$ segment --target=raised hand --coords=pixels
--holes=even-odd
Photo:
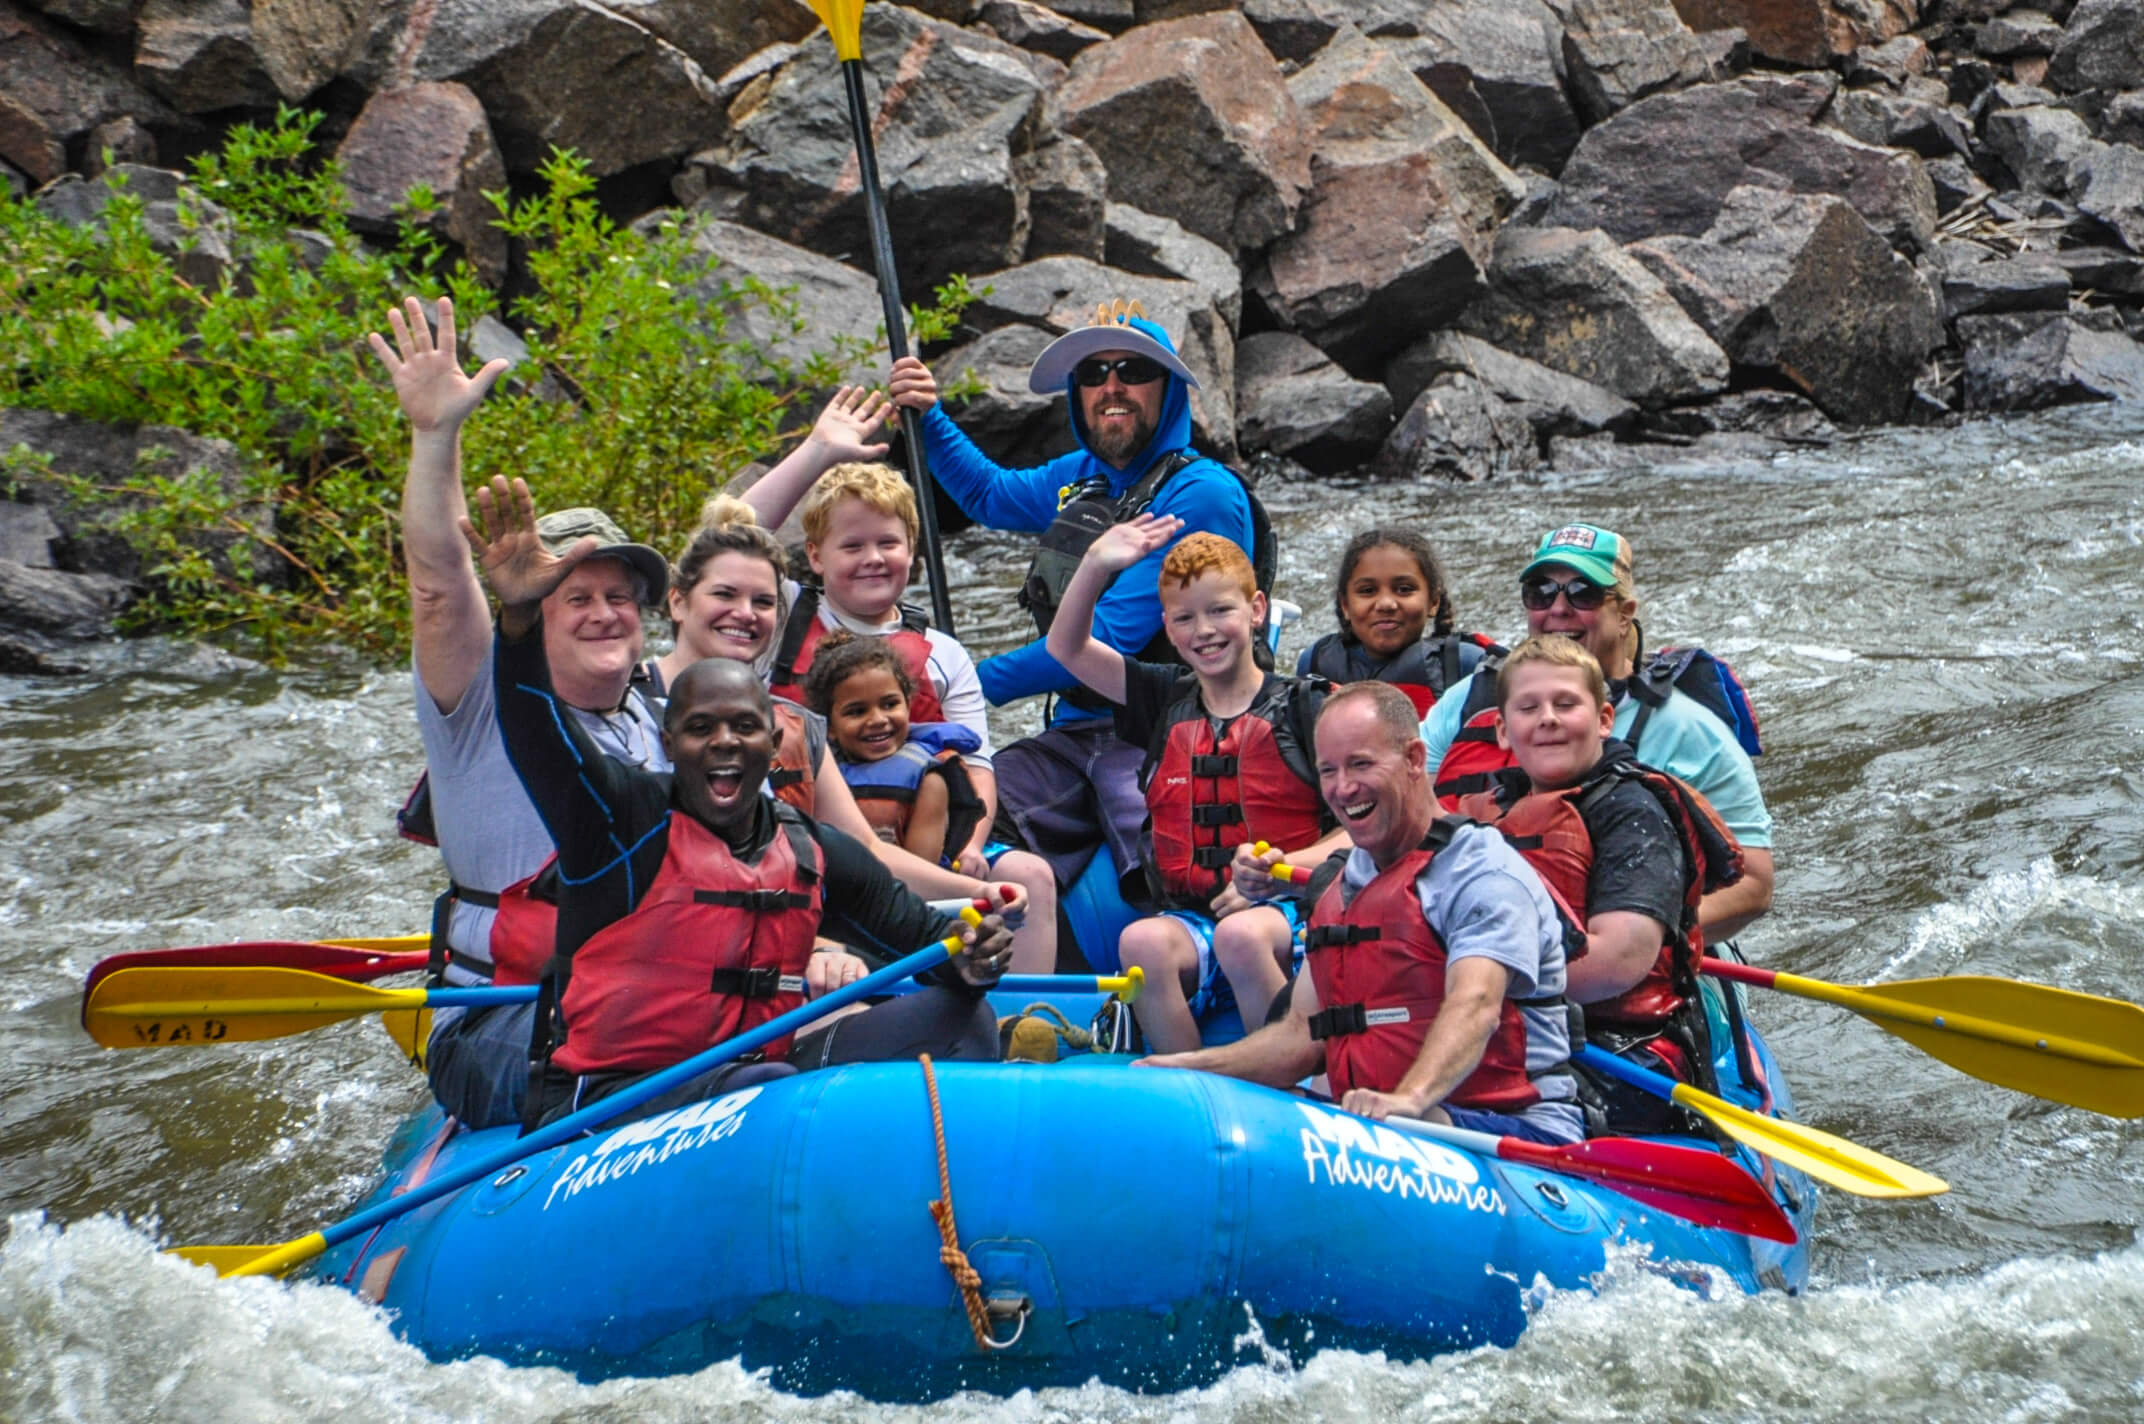
[[[390,309],[389,320],[395,339],[393,347],[377,332],[368,333],[368,343],[390,374],[402,411],[418,433],[449,433],[458,429],[510,364],[495,358],[471,378],[460,369],[457,354],[457,336],[451,299],[440,297],[437,308],[437,341],[424,318],[422,303],[411,295],[402,308]]]
[[[601,545],[595,535],[584,536],[560,556],[546,550],[538,533],[532,496],[524,480],[495,477],[490,486],[477,488],[477,517],[484,531],[466,517],[458,523],[487,581],[505,606],[535,605],[560,585],[577,564]]]
[[[863,387],[842,386],[817,418],[807,442],[816,445],[826,467],[845,462],[877,460],[886,454],[890,447],[887,443],[868,443],[893,413],[893,406],[883,393]]]
[[[887,389],[895,404],[921,412],[926,411],[938,403],[939,397],[937,384],[927,366],[918,358],[910,356],[896,360],[891,369]]]
[[[1167,545],[1184,526],[1184,521],[1176,516],[1147,513],[1104,531],[1089,549],[1084,557],[1110,573],[1120,572],[1131,567],[1152,552]]]

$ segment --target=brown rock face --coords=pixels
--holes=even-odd
[[[1903,418],[1927,355],[1944,341],[1939,303],[1925,279],[1841,199],[1740,188],[1731,193],[1716,222],[1702,238],[1664,237],[1631,248],[1739,366],[1772,370],[1799,389],[1836,421],[1864,426]]]
[[[1451,320],[1477,292],[1489,232],[1524,194],[1521,182],[1399,60],[1351,29],[1342,31],[1288,86],[1314,130],[1313,188],[1294,232],[1275,244],[1256,285],[1276,314],[1350,367],[1374,371],[1383,358],[1428,328]]]
[[[1751,77],[1653,96],[1588,131],[1562,173],[1562,190],[1548,208],[1547,223],[1574,228],[1600,227],[1622,242],[1669,233],[1697,235],[1709,228],[1732,189],[1747,185],[1789,192],[1834,194],[1844,197],[1892,244],[1920,251],[1933,239],[1935,192],[1918,159],[1909,153],[1865,144],[1814,122],[1832,99],[1836,84],[1827,76]]]
[[[572,0],[427,0],[420,4],[377,7],[353,47],[343,73],[368,89],[383,90],[426,81],[458,81],[478,95],[510,172],[532,172],[555,146],[574,149],[599,177],[694,150],[722,125],[712,80],[687,54],[629,16],[629,8]]]
[[[1018,49],[894,6],[868,6],[860,30],[874,140],[903,293],[913,299],[954,272],[985,273],[1020,260],[1026,248],[1030,215],[1015,161],[1034,145],[1043,88]],[[711,180],[739,220],[827,254],[869,264],[870,241],[842,73],[823,31],[805,42],[781,69],[746,88],[729,108],[730,136],[706,156]]]
[[[26,175],[33,185],[47,182],[82,159],[87,136],[101,124],[128,116],[147,126],[168,122],[175,117],[168,107],[136,85],[115,66],[51,26],[0,0],[0,158]]]
[[[602,0],[604,7],[641,26],[687,55],[710,77],[719,77],[747,58],[770,45],[801,41],[819,27],[816,15],[799,0],[773,4],[765,0]]]
[[[433,225],[445,236],[461,246],[484,279],[497,283],[505,274],[508,253],[505,239],[490,223],[496,212],[482,193],[506,186],[506,171],[480,103],[469,89],[459,84],[431,82],[373,94],[339,148],[353,225],[376,232],[393,232],[398,208],[414,185],[426,184],[439,203]]]
[[[1307,131],[1276,63],[1242,15],[1229,10],[1141,27],[1137,33],[1082,52],[1054,100],[1058,126],[1093,147],[1111,173],[1110,198],[1168,218],[1232,251],[1255,250],[1289,230],[1310,179]]]
[[[1411,36],[1379,37],[1379,42],[1393,51],[1508,164],[1532,163],[1551,173],[1558,171],[1580,137],[1580,125],[1565,88],[1561,17],[1541,0],[1434,0],[1422,9]]]
[[[1702,82],[1708,75],[1709,65],[1696,38],[1667,0],[1570,0],[1565,15],[1563,50],[1571,86],[1587,121],[1595,123],[1653,93]]]
[[[278,92],[254,47],[250,12],[246,0],[149,0],[137,20],[135,71],[140,80],[184,113],[203,113],[230,107],[258,107],[274,103]]]
[[[1835,55],[1848,55],[1865,45],[1880,44],[1906,31],[1919,21],[1921,0],[1674,0],[1675,7],[1692,30],[1707,31],[1738,28],[1747,32],[1751,53],[1781,63],[1809,67],[1826,67]]]

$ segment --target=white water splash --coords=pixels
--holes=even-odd
[[[2113,1420],[2144,1412],[2144,1364],[2133,1344],[2144,1329],[2144,1247],[2089,1258],[2022,1259],[1976,1275],[1708,1301],[1665,1280],[1631,1253],[1613,1259],[1597,1291],[1550,1292],[1519,1345],[1400,1365],[1374,1354],[1320,1351],[1298,1372],[1267,1356],[1202,1389],[1146,1397],[1099,1384],[1022,1392],[1007,1400],[967,1393],[929,1406],[877,1405],[845,1393],[807,1400],[775,1391],[760,1374],[722,1363],[686,1377],[581,1384],[560,1370],[510,1368],[485,1358],[437,1365],[393,1337],[386,1314],[331,1286],[222,1280],[156,1252],[148,1236],[110,1217],[58,1228],[29,1213],[15,1218],[0,1257],[0,1416],[10,1420],[122,1420],[537,1421],[576,1419],[790,1421],[1019,1421],[1023,1424],[1198,1424],[1215,1421],[1419,1424],[1482,1420],[1859,1420],[1889,1414],[1912,1419]]]
[[[1942,903],[1922,913],[1911,928],[1905,948],[1885,962],[1877,978],[1891,978],[1911,964],[1919,974],[1957,968],[1968,958],[2029,922],[2052,912],[2087,916],[2124,925],[2144,926],[2144,888],[2109,883],[2088,875],[2062,874],[2050,857],[2041,856],[2021,871],[1993,874],[1976,887],[1963,903]]]

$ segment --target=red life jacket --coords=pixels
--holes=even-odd
[[[778,831],[752,864],[739,859],[721,838],[687,814],[671,812],[665,858],[647,892],[632,912],[592,935],[565,963],[561,1009],[567,1032],[551,1060],[568,1073],[639,1072],[663,1069],[803,1003],[805,970],[821,918],[823,860],[816,842],[796,813],[777,808]],[[779,1060],[791,1045],[785,1037],[766,1046],[765,1057]]]
[[[817,644],[829,630],[818,616],[822,590],[802,584],[794,607],[790,610],[770,674],[770,691],[777,697],[803,703],[802,682],[811,665]],[[889,633],[876,635],[885,638],[897,650],[914,689],[908,701],[911,722],[937,722],[946,720],[930,671],[931,646],[926,635],[929,623],[922,613],[904,604],[898,606],[901,627]]]
[[[1465,675],[1460,652],[1469,643],[1482,649],[1485,654],[1501,656],[1506,650],[1481,633],[1430,634],[1407,647],[1389,661],[1379,662],[1364,646],[1338,631],[1320,638],[1308,649],[1305,670],[1338,684],[1375,680],[1397,687],[1413,701],[1418,716],[1425,716],[1441,695]]]
[[[1538,872],[1583,941],[1588,882],[1592,863],[1592,839],[1585,818],[1614,785],[1627,780],[1640,784],[1660,802],[1684,847],[1684,903],[1680,924],[1670,927],[1658,957],[1643,979],[1618,997],[1585,1005],[1587,1021],[1630,1030],[1657,1031],[1693,999],[1704,940],[1697,912],[1702,895],[1736,882],[1742,874],[1741,848],[1702,795],[1676,777],[1626,759],[1606,761],[1575,786],[1554,791],[1526,793],[1503,808],[1492,791],[1465,797],[1461,803],[1466,815],[1495,824]]]
[[[1485,661],[1471,678],[1461,710],[1462,727],[1454,735],[1434,774],[1433,789],[1443,810],[1453,811],[1463,798],[1491,790],[1495,773],[1515,765],[1510,753],[1498,744],[1497,667]]]
[[[769,768],[767,785],[775,797],[807,815],[815,815],[815,767],[812,761],[805,709],[790,700],[777,696],[773,700],[774,719],[781,732],[780,744]]]
[[[1154,894],[1174,906],[1203,910],[1231,878],[1230,864],[1237,846],[1262,840],[1277,847],[1300,848],[1317,840],[1331,826],[1308,751],[1315,709],[1305,694],[1324,684],[1269,675],[1251,706],[1216,733],[1196,685],[1167,710],[1149,748],[1144,782],[1148,809],[1145,862]]]
[[[557,922],[555,856],[548,857],[537,872],[495,894],[450,885],[448,897],[495,911],[488,936],[489,966],[445,946],[444,935],[434,934],[435,959],[443,947],[445,959],[468,971],[489,974],[497,987],[539,983],[555,948]]]
[[[1336,1098],[1357,1087],[1392,1092],[1415,1062],[1444,998],[1447,966],[1445,945],[1427,922],[1415,889],[1417,878],[1465,820],[1439,820],[1421,847],[1386,868],[1345,903],[1342,878],[1336,876],[1315,902],[1305,936],[1306,964],[1322,1008],[1309,1020],[1312,1038],[1325,1044],[1326,1072]],[[1524,1003],[1506,998],[1479,1065],[1445,1100],[1458,1106],[1508,1113],[1520,1112],[1542,1100],[1539,1090],[1527,1071],[1527,1033],[1522,1009],[1562,1002],[1557,996]]]

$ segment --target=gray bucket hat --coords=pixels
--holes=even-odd
[[[648,606],[660,606],[669,585],[669,563],[652,547],[630,541],[619,526],[603,512],[592,507],[577,507],[550,512],[537,520],[537,532],[547,552],[560,556],[583,537],[594,536],[600,545],[589,557],[619,559],[643,577],[647,585],[645,601]]]
[[[1074,368],[1080,361],[1104,351],[1119,350],[1151,357],[1193,388],[1200,386],[1198,380],[1169,345],[1163,328],[1146,317],[1136,302],[1126,303],[1120,300],[1113,305],[1104,302],[1098,309],[1094,323],[1057,338],[1039,354],[1029,372],[1030,391],[1046,395],[1062,394]]]

